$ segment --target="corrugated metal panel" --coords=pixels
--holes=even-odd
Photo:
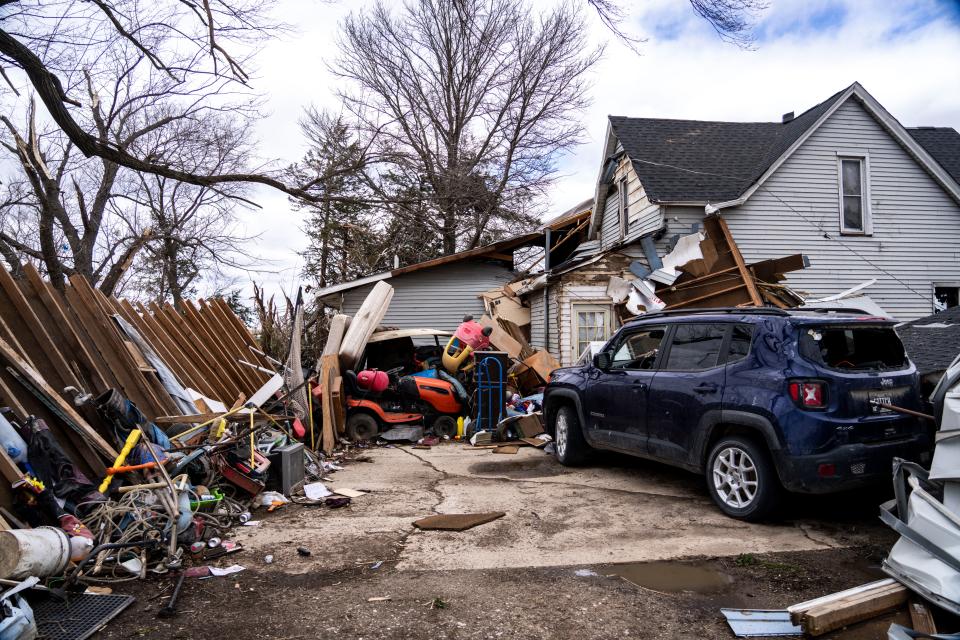
[[[747,261],[754,261],[801,252],[809,256],[812,267],[789,274],[787,284],[818,297],[833,294],[874,277],[879,281],[865,292],[896,318],[907,321],[932,313],[932,282],[960,282],[960,207],[856,101],[847,101],[743,206],[725,211],[725,217]],[[868,151],[873,236],[840,236],[839,227],[837,153]]]
[[[513,279],[513,274],[508,268],[490,263],[468,261],[450,264],[390,278],[385,281],[394,287],[394,296],[382,324],[402,328],[418,328],[422,327],[453,331],[461,322],[464,315],[472,313],[478,320],[485,310],[477,296],[484,291],[503,285]],[[374,285],[368,285],[345,292],[341,309],[345,313],[354,315]]]

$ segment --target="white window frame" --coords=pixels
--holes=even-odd
[[[873,231],[871,209],[870,168],[869,155],[866,151],[854,150],[850,151],[837,151],[837,175],[839,223],[840,233],[844,235],[856,235],[867,236],[872,235]],[[861,201],[862,229],[847,229],[844,222],[843,166],[843,161],[860,161],[861,195]]]
[[[936,306],[936,288],[952,288],[960,290],[960,282],[956,281],[940,281],[931,283],[931,305],[935,313],[937,311]],[[957,294],[960,294],[959,290]]]
[[[618,182],[619,214],[619,238],[624,239],[626,235],[628,224],[629,207],[628,198],[629,197],[627,176],[623,176]]]
[[[605,341],[609,340],[613,333],[613,305],[590,302],[592,303],[571,303],[571,315],[572,323],[571,343],[570,347],[572,354],[572,362],[576,362],[583,353],[578,351],[580,345],[579,338],[579,312],[603,312],[605,315]]]

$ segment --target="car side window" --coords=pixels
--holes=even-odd
[[[610,369],[623,370],[649,370],[654,367],[665,332],[665,326],[644,327],[644,328],[626,335],[615,348]]]
[[[672,338],[666,363],[662,370],[671,371],[691,371],[708,369],[717,365],[721,348],[728,325],[722,324],[681,324],[676,327]]]
[[[753,336],[753,325],[738,324],[733,326],[726,359],[727,364],[743,360],[749,353]]]

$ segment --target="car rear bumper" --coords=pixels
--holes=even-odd
[[[789,455],[782,451],[776,452],[774,456],[781,482],[787,490],[800,493],[828,493],[842,491],[892,481],[892,458],[898,457],[924,464],[929,463],[932,446],[930,438],[923,434],[909,438],[886,442],[866,444],[860,443],[842,445],[822,454],[802,456]],[[833,468],[833,475],[826,474],[830,464]]]

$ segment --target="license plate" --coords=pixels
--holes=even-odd
[[[869,396],[871,411],[876,414],[883,413],[889,413],[893,411],[887,407],[881,405],[891,405],[893,404],[891,396],[886,395],[882,395],[874,393],[870,393]]]

